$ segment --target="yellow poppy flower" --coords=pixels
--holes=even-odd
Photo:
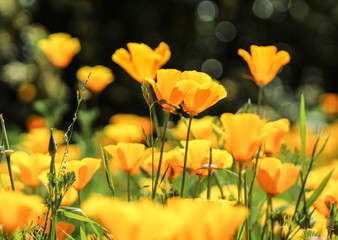
[[[101,164],[101,159],[93,158],[85,158],[81,160],[73,160],[68,163],[67,164],[66,171],[69,172],[75,171],[75,177],[76,179],[72,186],[78,191],[84,188],[88,183],[99,168]]]
[[[133,114],[127,114],[119,113],[121,114],[116,114],[110,117],[109,122],[111,124],[123,123],[128,124],[134,125],[138,126],[139,129],[144,129],[146,134],[149,135],[151,131],[150,126],[150,121],[149,117],[140,116]]]
[[[191,90],[185,95],[182,105],[184,111],[190,115],[195,116],[217,103],[220,100],[226,97],[227,93],[225,89],[222,85],[217,82],[212,80],[211,77],[206,74],[201,72],[191,71],[186,71],[182,73],[183,78],[187,81],[185,85]]]
[[[268,157],[261,160],[259,171],[258,169],[257,179],[262,189],[269,195],[274,196],[284,192],[286,190],[295,184],[299,175],[300,169],[291,163],[286,163],[282,164],[280,160],[276,158],[272,158]]]
[[[220,130],[217,126],[214,125],[214,129],[220,133],[224,138],[227,146],[234,159],[241,162],[251,160],[258,149],[262,144],[265,138],[266,134],[263,130],[265,125],[267,121],[260,118],[258,115],[246,113],[238,114],[225,113],[221,115],[220,120],[223,126],[224,131]]]
[[[24,226],[24,224],[36,214],[42,213],[42,202],[43,202],[41,198],[37,196],[29,196],[19,192],[14,192],[0,191],[0,224],[5,232],[9,233],[13,233],[19,228]]]
[[[150,78],[147,78],[147,80],[152,86],[156,95],[158,100],[165,100],[167,104],[162,104],[164,110],[172,111],[176,108],[172,106],[178,107],[181,103],[183,99],[187,92],[191,90],[191,86],[188,81],[182,80],[182,74],[179,70],[173,69],[161,69],[157,71],[157,82]]]
[[[108,68],[104,66],[98,65],[97,65],[93,67],[85,66],[81,68],[77,71],[76,75],[78,79],[79,80],[85,83],[85,82],[88,77],[88,76],[90,72],[91,74],[87,82],[87,83],[86,87],[91,90],[95,92],[100,92],[108,85],[113,82],[114,78],[112,71]]]
[[[80,42],[77,38],[72,38],[70,34],[64,33],[57,33],[53,34],[50,34],[47,39],[43,39],[38,42],[38,46],[45,54],[53,65],[59,67],[64,68],[68,66],[72,59],[81,49]]]
[[[201,177],[204,177],[208,175],[208,171],[207,167],[209,167],[210,153],[210,142],[207,140],[189,140],[189,146],[187,158],[187,162],[188,170],[190,174],[197,175]],[[233,160],[231,155],[225,150],[213,149],[212,152],[212,163],[210,167],[215,169],[220,168],[227,168],[232,166]],[[186,145],[186,141],[181,141],[181,143],[184,147]],[[184,155],[185,149],[180,149],[181,153]],[[183,161],[180,166],[183,167]]]
[[[112,156],[113,160],[114,161],[119,163],[121,168],[126,172],[130,172],[132,174],[138,173],[137,172],[139,168],[142,164],[146,157],[145,145],[138,143],[123,143],[121,142],[116,145],[109,145],[104,147],[108,154]]]
[[[21,151],[16,151],[18,152],[14,152],[11,156],[11,159],[14,166],[13,167],[13,172],[14,172],[28,185],[32,187],[36,187],[40,185],[41,183],[39,176],[43,171],[49,168],[50,168],[51,157],[49,155],[45,154],[37,153],[30,155],[28,153]]]
[[[251,45],[250,49],[251,55],[246,51],[242,49],[238,49],[238,55],[240,55],[247,63],[254,80],[258,86],[262,86],[266,85],[273,80],[280,69],[290,61],[290,56],[288,52],[282,50],[282,51],[277,52],[277,48],[274,46],[261,46]]]
[[[142,43],[128,43],[127,46],[129,52],[125,49],[121,48],[115,51],[115,52],[112,56],[112,60],[119,65],[133,78],[139,82],[146,81],[147,76],[154,79],[156,75],[156,71],[162,67],[169,59],[171,54],[169,47],[165,42],[161,42],[157,48],[153,50],[148,46]]]
[[[290,123],[288,119],[281,119],[276,121],[267,123],[264,128],[264,130],[267,134],[265,141],[265,149],[264,153],[269,156],[275,155],[279,150],[283,139],[289,130]]]

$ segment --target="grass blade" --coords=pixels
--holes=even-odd
[[[103,161],[104,165],[105,174],[107,183],[108,185],[108,189],[110,196],[114,196],[115,195],[115,191],[114,186],[112,175],[109,162],[108,157],[102,146],[101,147],[101,157]]]
[[[305,104],[304,95],[302,92],[301,96],[300,109],[300,127],[301,143],[302,151],[303,161],[305,160],[305,156],[306,152],[305,153],[306,145],[306,123],[305,108]]]

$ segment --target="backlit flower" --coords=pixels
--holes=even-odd
[[[173,69],[161,69],[157,71],[157,79],[156,83],[153,79],[149,78],[147,80],[152,86],[156,95],[158,100],[165,100],[167,104],[162,104],[163,108],[170,111],[175,109],[174,107],[169,105],[179,106],[183,100],[184,96],[191,90],[191,84],[187,81],[182,80],[182,74],[179,70]]]
[[[220,131],[214,124],[215,131],[216,129],[224,138],[227,146],[234,159],[241,162],[251,160],[258,149],[262,145],[265,138],[264,127],[267,121],[262,119],[258,116],[259,115],[246,113],[238,114],[225,113],[221,115],[220,120],[223,126],[224,131]]]
[[[264,153],[269,156],[274,155],[279,151],[282,141],[284,137],[287,133],[289,130],[290,123],[288,119],[281,119],[276,121],[267,123],[265,126],[264,131],[265,131],[267,135],[265,141],[265,149]]]
[[[51,34],[45,39],[40,40],[38,43],[39,48],[43,51],[53,65],[59,67],[63,68],[68,66],[72,59],[81,49],[80,42],[77,38],[72,38],[70,34],[64,33],[54,33],[56,34]]]
[[[259,86],[263,86],[267,84],[273,80],[280,69],[290,61],[290,56],[288,52],[282,50],[282,51],[277,52],[277,48],[274,46],[261,46],[251,45],[250,49],[251,55],[246,51],[242,49],[238,49],[238,53],[247,63],[254,80]]]
[[[121,142],[116,145],[109,145],[104,147],[108,154],[112,156],[113,160],[114,161],[119,163],[121,168],[126,172],[130,172],[132,174],[136,173],[142,164],[146,157],[145,154],[146,153],[145,149],[145,145],[138,143],[123,143]]]
[[[115,52],[112,56],[112,60],[119,65],[133,78],[139,82],[144,81],[148,77],[154,79],[156,75],[156,71],[162,67],[170,58],[171,54],[169,47],[165,42],[161,42],[157,48],[153,50],[148,46],[142,43],[128,43],[127,46],[129,52],[125,49],[121,48],[115,51]]]
[[[114,76],[111,70],[104,66],[98,65],[93,67],[85,66],[81,68],[77,71],[76,75],[78,79],[79,80],[85,83],[85,82],[88,77],[89,73],[91,73],[91,74],[87,82],[87,83],[86,87],[91,90],[95,92],[100,92],[108,85],[114,80]]]
[[[21,151],[16,151],[18,152],[14,152],[11,156],[11,159],[14,166],[13,167],[13,172],[14,172],[28,185],[32,187],[36,187],[40,185],[41,183],[39,176],[42,172],[50,167],[51,158],[49,155],[45,154],[37,153],[30,155],[28,153]]]
[[[257,176],[257,179],[262,189],[269,195],[274,196],[284,192],[286,190],[295,184],[299,175],[300,169],[291,163],[286,163],[282,164],[280,160],[276,158],[263,158],[260,165]]]
[[[0,191],[0,224],[5,232],[9,233],[13,233],[19,228],[24,226],[24,224],[36,214],[40,213],[42,210],[42,199],[37,196],[29,196],[19,192],[14,192]]]
[[[226,150],[214,149],[212,151],[212,161],[211,166],[209,166],[210,156],[210,142],[206,140],[189,140],[189,147],[187,157],[187,162],[188,170],[190,174],[197,175],[201,177],[204,177],[208,175],[208,166],[214,169],[231,167],[233,161],[232,157]],[[180,143],[184,146],[187,144],[184,140]],[[184,154],[185,150],[181,148],[181,153]],[[182,162],[180,167],[183,167]]]
[[[217,103],[220,100],[226,97],[227,93],[224,87],[216,81],[212,80],[210,76],[206,74],[201,72],[191,71],[186,71],[182,73],[182,75],[184,80],[188,81],[187,85],[189,86],[190,90],[185,96],[183,100],[182,106],[184,111],[190,115],[195,116]]]
[[[88,183],[99,168],[101,164],[101,159],[93,158],[85,158],[81,160],[73,160],[68,163],[67,164],[66,171],[69,172],[75,171],[75,179],[76,179],[72,186],[78,191],[84,188]]]

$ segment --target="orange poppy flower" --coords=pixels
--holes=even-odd
[[[182,73],[183,78],[187,81],[187,87],[191,89],[185,96],[183,100],[182,106],[184,111],[190,115],[195,116],[217,103],[220,100],[226,97],[227,93],[225,89],[222,85],[215,81],[209,76],[205,73],[193,71],[186,71]]]
[[[187,81],[182,80],[182,74],[179,70],[173,69],[161,69],[157,71],[157,82],[150,78],[147,78],[147,80],[152,86],[156,95],[158,100],[164,100],[171,105],[165,104],[162,105],[164,109],[170,111],[174,110],[174,107],[169,105],[179,106],[183,100],[184,96],[191,90],[191,84]]]
[[[273,80],[280,69],[290,61],[290,56],[288,52],[282,50],[282,51],[277,52],[277,48],[274,46],[261,46],[251,45],[250,49],[251,55],[246,51],[242,49],[238,49],[238,54],[246,61],[248,65],[253,78],[257,85],[262,86],[266,85]]]
[[[258,115],[254,114],[245,113],[239,114],[225,113],[221,115],[220,120],[223,126],[224,131],[220,130],[217,126],[214,125],[215,130],[219,132],[224,138],[227,146],[230,152],[236,161],[246,161],[251,160],[258,149],[263,143],[265,139],[266,133],[264,133],[264,127],[267,121],[260,118]]]
[[[338,94],[332,93],[326,93],[321,96],[320,101],[321,107],[324,112],[329,115],[337,115],[338,113]]]
[[[38,115],[32,114],[26,119],[25,124],[27,130],[29,131],[36,128],[44,128],[48,127],[48,124],[46,119]]]
[[[39,176],[42,172],[50,167],[51,158],[49,155],[45,154],[37,153],[30,155],[28,153],[21,151],[16,151],[18,152],[14,152],[11,156],[11,159],[14,166],[13,167],[13,172],[14,172],[28,185],[32,187],[36,187],[40,185],[41,183]]]
[[[128,43],[127,46],[129,52],[125,49],[121,48],[115,51],[115,52],[112,56],[112,60],[119,65],[133,78],[139,82],[144,81],[148,77],[154,79],[156,75],[156,71],[162,67],[170,58],[171,54],[169,47],[165,42],[161,42],[157,48],[153,50],[148,46],[142,43]]]
[[[68,66],[72,59],[81,49],[80,42],[77,38],[72,38],[70,34],[64,33],[56,33],[54,34],[50,34],[47,39],[43,39],[38,42],[39,47],[45,54],[54,66],[63,68]]]
[[[265,140],[265,149],[264,153],[269,156],[275,155],[279,150],[283,139],[289,130],[290,123],[288,119],[281,119],[276,121],[267,123],[265,126],[264,130],[267,134],[267,136]]]
[[[259,171],[258,169],[257,179],[262,189],[269,195],[274,196],[284,192],[285,191],[296,183],[300,170],[300,169],[291,163],[284,163],[283,165],[279,159],[275,158],[268,157],[261,160]]]
[[[201,177],[204,177],[208,175],[208,169],[205,169],[209,166],[210,156],[210,148],[211,146],[209,140],[189,140],[189,146],[187,158],[187,162],[188,170],[190,174],[197,175]],[[216,169],[219,168],[231,167],[233,161],[232,157],[226,150],[214,149],[212,152],[212,163],[211,167]],[[187,144],[184,140],[180,143],[184,146]],[[185,149],[180,149],[181,153],[184,155]],[[181,164],[183,165],[183,160]]]
[[[66,172],[70,172],[74,171],[76,179],[72,186],[78,191],[84,188],[88,183],[99,168],[101,164],[101,159],[93,158],[85,158],[80,161],[76,160],[74,160],[70,161],[67,165]]]
[[[34,215],[38,214],[42,212],[42,206],[43,201],[40,197],[36,196],[29,196],[19,192],[14,192],[0,191],[0,224],[5,232],[10,233],[15,232],[18,228],[23,227],[26,222],[34,217]]]
[[[146,154],[149,154],[149,152],[145,150],[145,145],[138,143],[123,143],[121,142],[116,145],[109,145],[104,147],[108,154],[112,156],[113,160],[114,161],[119,163],[121,168],[126,172],[130,172],[131,174],[135,174],[146,158]]]
[[[108,85],[113,82],[114,78],[112,71],[108,68],[104,66],[98,65],[97,65],[93,67],[85,66],[81,68],[77,71],[76,75],[78,79],[79,80],[85,83],[85,82],[88,77],[88,76],[90,72],[91,74],[88,80],[86,87],[94,92],[100,92]]]

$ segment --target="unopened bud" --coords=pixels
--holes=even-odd
[[[334,211],[335,205],[333,204],[332,203],[331,207],[327,220],[326,227],[329,232],[333,231],[334,227],[335,220]]]
[[[141,84],[141,88],[143,96],[147,104],[150,106],[150,96],[147,85],[142,81]]]
[[[51,156],[55,156],[56,152],[57,152],[57,148],[56,143],[54,139],[53,133],[53,129],[51,129],[51,132],[49,144],[48,151]]]

